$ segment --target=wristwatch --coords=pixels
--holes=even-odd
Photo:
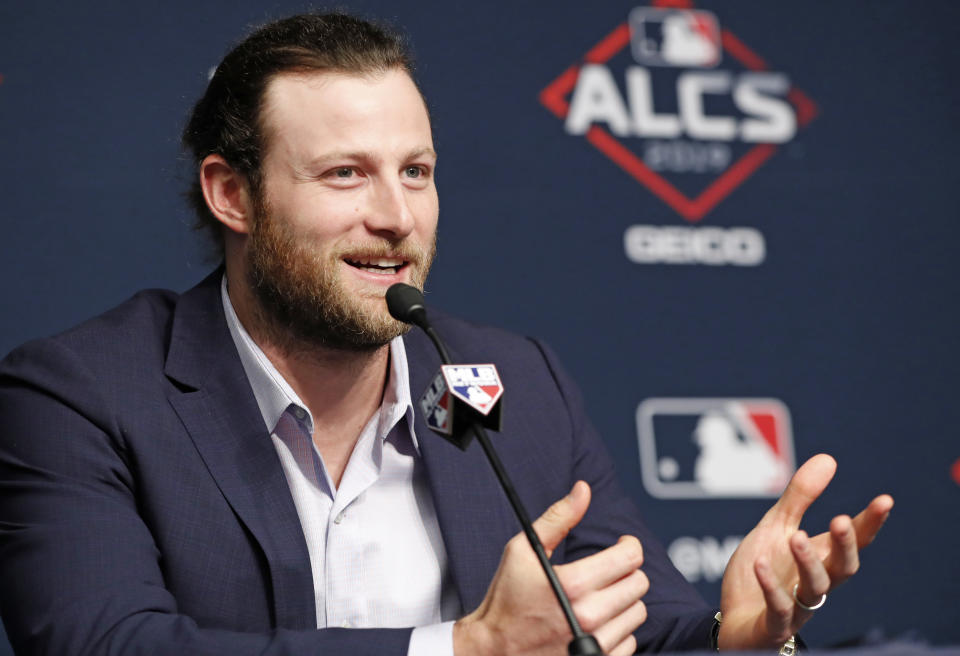
[[[722,612],[718,611],[714,617],[714,624],[711,630],[710,639],[710,645],[712,650],[719,651],[718,641],[719,629],[722,622]],[[778,656],[796,656],[799,652],[797,645],[796,636],[791,636],[780,648],[778,652]]]

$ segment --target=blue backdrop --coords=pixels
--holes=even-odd
[[[685,573],[714,601],[724,557],[772,501],[759,487],[725,488],[701,466],[707,447],[693,438],[711,415],[734,433],[734,448],[764,453],[753,473],[829,451],[840,461],[837,480],[808,515],[807,530],[821,531],[833,513],[859,510],[876,492],[891,492],[898,504],[880,539],[864,553],[862,575],[835,593],[805,632],[811,644],[835,644],[881,626],[890,636],[914,630],[935,643],[959,643],[960,461],[957,394],[958,214],[954,194],[960,186],[956,36],[960,5],[949,1],[827,1],[575,2],[396,3],[372,0],[347,4],[353,11],[390,20],[410,32],[435,121],[441,201],[440,254],[428,287],[430,303],[463,316],[546,338],[581,382],[591,415],[617,460],[620,477]],[[58,3],[0,7],[0,278],[0,353],[112,307],[142,287],[188,288],[211,268],[182,197],[189,175],[178,146],[178,133],[212,66],[250,25],[308,8],[297,2]]]

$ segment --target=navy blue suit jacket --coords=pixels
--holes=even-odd
[[[147,290],[110,312],[57,337],[33,342],[9,354],[0,367],[0,612],[15,650],[25,654],[348,654],[405,655],[411,629],[317,629],[308,550],[282,468],[228,332],[219,297],[219,271],[184,295]],[[705,648],[712,613],[676,571],[617,484],[608,454],[584,416],[579,395],[550,352],[535,341],[439,316],[435,324],[449,342],[455,362],[496,362],[505,386],[503,432],[492,437],[530,513],[536,516],[581,478],[592,484],[594,500],[584,521],[572,531],[553,558],[558,562],[573,560],[613,544],[621,533],[637,535],[645,546],[649,618],[637,633],[642,649]],[[462,452],[430,432],[419,417],[415,426],[455,584],[466,611],[480,604],[507,541],[519,528],[478,444]],[[431,344],[417,331],[405,337],[413,395],[425,389],[440,364]]]

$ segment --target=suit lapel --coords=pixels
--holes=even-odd
[[[316,617],[309,557],[298,516],[279,460],[226,325],[220,297],[220,270],[183,296],[177,305],[166,366],[166,374],[178,383],[178,391],[170,394],[170,402],[193,440],[202,459],[230,506],[263,550],[269,568],[276,625],[288,628],[316,628]]]
[[[404,337],[409,366],[411,389],[416,416],[414,429],[420,446],[448,559],[448,564],[465,611],[475,609],[482,600],[499,563],[504,543],[520,529],[480,445],[473,443],[463,452],[427,428],[419,408],[419,398],[439,369],[440,361],[428,339],[418,331]],[[453,351],[450,356],[457,362],[458,355]]]

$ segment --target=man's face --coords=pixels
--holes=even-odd
[[[283,74],[273,79],[267,87],[263,116],[265,150],[262,162],[262,186],[246,255],[249,281],[273,328],[283,330],[304,342],[335,348],[362,350],[380,347],[407,328],[390,317],[383,297],[387,288],[398,281],[422,288],[433,257],[438,216],[438,199],[433,175],[436,162],[429,119],[422,98],[408,75],[396,69],[366,77],[336,73]]]

